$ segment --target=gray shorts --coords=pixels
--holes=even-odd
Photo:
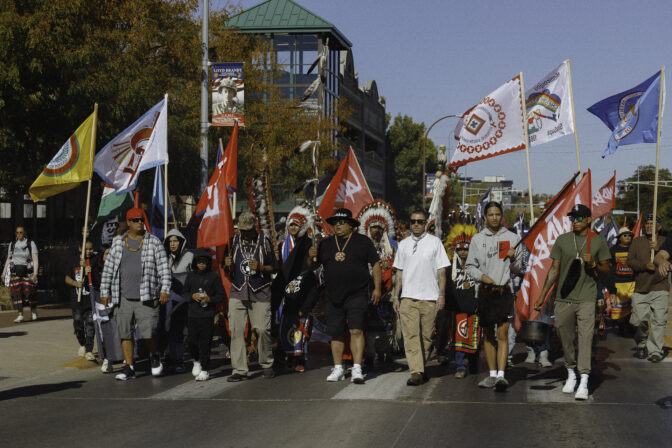
[[[120,340],[130,340],[134,339],[134,331],[136,323],[138,328],[138,335],[140,339],[149,339],[156,335],[159,318],[159,303],[158,299],[144,302],[140,300],[131,300],[121,297],[119,306],[115,313],[117,328],[117,333]]]

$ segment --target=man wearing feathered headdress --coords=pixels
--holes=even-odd
[[[369,237],[373,243],[380,259],[382,274],[381,283],[383,300],[376,306],[370,304],[367,313],[367,324],[366,341],[364,357],[367,367],[372,367],[377,352],[381,361],[391,352],[391,337],[393,333],[395,314],[390,302],[385,299],[387,294],[392,288],[392,267],[398,244],[395,239],[396,235],[396,221],[394,212],[391,205],[381,200],[376,200],[361,209],[358,219],[361,224],[359,232]]]

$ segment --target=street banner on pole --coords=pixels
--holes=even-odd
[[[233,126],[236,122],[240,127],[245,127],[244,112],[244,105],[245,101],[244,88],[243,62],[236,62],[234,63],[213,63],[212,66],[212,126]]]
[[[450,170],[455,171],[461,166],[474,161],[492,157],[526,148],[526,137],[525,133],[521,89],[521,77],[518,75],[487,96],[475,106],[464,113],[461,121],[462,125],[456,130],[455,137],[459,142],[449,165]]]
[[[133,190],[137,183],[139,172],[161,165],[168,162],[167,143],[167,99],[164,98],[131,125],[119,134],[104,147],[95,157],[94,170],[105,182],[113,187],[120,194]]]
[[[525,92],[528,127],[528,133],[530,146],[543,144],[574,132],[574,121],[572,116],[569,77],[567,62],[565,61],[557,67]]]
[[[602,157],[613,154],[619,146],[641,143],[657,143],[657,134],[659,111],[662,120],[665,91],[664,83],[661,83],[661,71],[657,73],[636,87],[607,98],[591,106],[588,110],[602,120],[606,126],[613,131]],[[663,101],[659,102],[662,95]]]

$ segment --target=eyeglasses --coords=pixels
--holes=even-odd
[[[343,225],[348,222],[347,220],[343,219],[339,219],[334,221],[334,225]]]
[[[133,218],[129,219],[130,222],[139,223],[143,221],[143,219],[138,217],[139,218]]]
[[[422,220],[418,219],[417,219],[411,219],[410,222],[412,224],[423,224],[427,221],[423,219]]]
[[[588,217],[576,216],[570,216],[569,218],[571,222],[575,222],[574,221],[581,223],[582,221]]]

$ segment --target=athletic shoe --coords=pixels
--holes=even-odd
[[[533,348],[528,346],[529,347],[526,347],[527,352],[527,356],[525,360],[524,359],[524,363],[533,364],[535,363],[536,356],[535,352]]]
[[[109,373],[113,372],[113,366],[111,362],[110,363],[108,359],[104,359],[101,367],[101,371],[104,373]]]
[[[500,392],[504,391],[508,388],[509,384],[508,380],[507,380],[502,376],[503,377],[498,377],[496,378],[495,389]]]
[[[331,372],[326,379],[326,381],[331,382],[343,381],[345,378],[344,372],[342,367],[340,368],[332,368]]]
[[[244,381],[248,379],[246,375],[238,374],[239,373],[235,373],[233,374],[227,378],[227,382],[237,382]]]
[[[657,363],[662,361],[662,357],[661,356],[657,354],[652,354],[648,359],[649,361],[653,363]]]
[[[86,360],[91,361],[96,361],[96,357],[90,352],[86,352],[84,357],[85,357]]]
[[[298,373],[302,373],[305,372],[306,369],[304,365],[299,364],[294,367],[294,371]]]
[[[467,371],[466,367],[460,367],[456,370],[455,377],[455,378],[460,379],[465,378],[463,377],[467,376]]]
[[[575,396],[575,400],[587,400],[589,395],[588,386],[582,382],[581,382],[578,387]]]
[[[133,369],[127,365],[125,365],[120,373],[115,376],[115,379],[121,381],[125,381],[131,379],[135,379],[136,377],[135,373]]]
[[[352,370],[351,371],[351,382],[357,384],[364,384],[364,378],[361,367],[359,366],[353,366]]]
[[[163,365],[161,361],[160,356],[157,352],[156,354],[150,354],[150,358],[151,370],[152,375],[156,377],[161,376],[163,372]]]
[[[18,315],[16,319],[12,322],[16,323],[20,323],[24,321],[24,316],[22,315]]]
[[[174,368],[175,373],[183,373],[185,370],[185,368],[183,360],[177,360]]]
[[[197,381],[206,381],[209,379],[209,375],[208,371],[202,370],[199,374],[195,379]]]
[[[192,374],[195,378],[196,377],[201,373],[202,369],[201,363],[197,361],[194,361],[193,363]]]
[[[635,357],[639,359],[646,359],[647,357],[647,351],[646,347],[638,347],[636,351]]]
[[[31,316],[32,321],[36,321],[38,318],[37,313],[32,311]]]
[[[569,394],[574,392],[576,385],[577,381],[576,377],[570,377],[572,378],[568,378],[563,387],[562,391],[563,393],[567,393]]]
[[[546,350],[545,350],[540,353],[539,360],[540,365],[545,368],[552,367],[554,363],[551,363],[548,357],[550,353]]]
[[[494,388],[497,382],[497,378],[492,376],[489,376],[485,378],[485,379],[478,383],[478,387],[483,388]]]
[[[264,368],[263,371],[263,377],[267,379],[275,378],[276,374],[272,367],[268,367],[270,368]]]
[[[407,380],[407,385],[410,386],[418,386],[422,384],[423,382],[423,377],[422,373],[414,373],[410,375],[412,376]]]
[[[84,357],[86,353],[86,348],[84,346],[80,346],[80,347],[77,354],[78,354],[79,357]]]

